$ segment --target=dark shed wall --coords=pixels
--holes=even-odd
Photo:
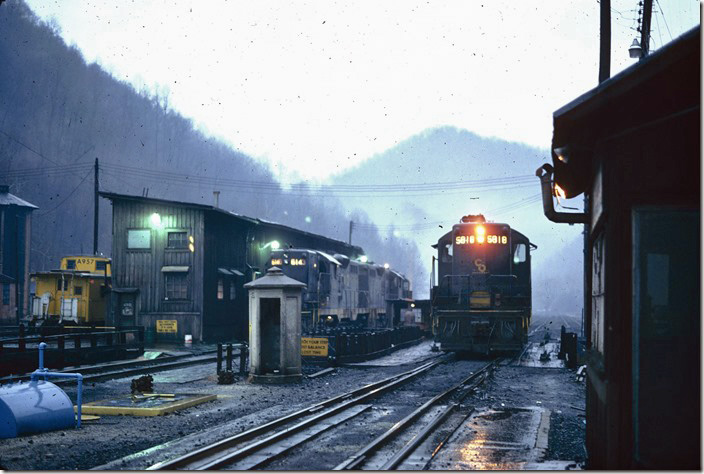
[[[248,340],[248,306],[247,291],[242,287],[247,281],[246,240],[252,224],[228,216],[217,212],[208,212],[205,216],[204,277],[203,335],[204,339],[213,341]],[[235,269],[241,272],[243,276],[222,274],[217,272],[220,267],[228,270]],[[217,294],[219,277],[223,279],[223,298],[219,300]],[[236,292],[234,300],[230,298],[230,283],[234,283]]]
[[[18,320],[29,319],[29,265],[31,230],[31,208],[9,205],[11,206],[0,206],[0,235],[2,239],[0,243],[0,273],[12,278],[19,284],[12,286],[12,300],[20,302],[17,312],[12,314],[10,318],[4,320],[4,324],[16,324]]]
[[[153,329],[158,319],[180,319],[178,335],[181,339],[186,332],[193,335],[194,339],[201,339],[201,334],[203,297],[204,221],[202,210],[178,206],[129,200],[113,199],[113,283],[116,288],[139,288],[139,297],[140,319],[137,323]],[[165,266],[188,266],[188,299],[183,301],[171,301],[165,300],[164,274],[161,269]],[[166,249],[168,231],[185,231],[194,237],[196,251]],[[127,248],[128,229],[149,229],[151,234],[151,246],[149,250],[135,250]],[[154,226],[151,221],[151,215],[156,212],[161,216],[161,226]]]

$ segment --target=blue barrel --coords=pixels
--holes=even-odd
[[[12,438],[23,435],[75,427],[75,417],[73,404],[67,394],[56,385],[47,381],[40,380],[31,382],[0,386],[0,438]]]

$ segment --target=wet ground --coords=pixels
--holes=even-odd
[[[81,429],[64,430],[1,440],[0,445],[0,467],[11,470],[115,469],[141,470],[165,458],[167,450],[170,456],[223,436],[228,436],[350,389],[405,370],[404,364],[438,355],[430,351],[429,341],[376,360],[337,368],[334,373],[311,379],[305,378],[300,384],[280,386],[252,385],[238,378],[233,385],[218,385],[214,363],[154,374],[154,391],[161,393],[193,393],[218,395],[217,400],[159,417],[101,416],[98,421],[84,423]],[[584,382],[575,382],[574,372],[564,369],[553,357],[549,364],[534,364],[532,358],[522,366],[501,366],[472,404],[475,409],[453,436],[454,456],[448,450],[435,460],[431,469],[465,468],[472,465],[481,468],[525,469],[565,468],[568,463],[584,460]],[[84,403],[129,395],[131,378],[126,378],[84,386]],[[202,351],[204,347],[157,348],[172,353],[182,351]],[[64,387],[73,401],[76,397],[75,387]],[[323,367],[307,366],[305,372],[310,374]],[[312,469],[303,459],[299,469]],[[529,349],[528,354],[539,354],[539,350]],[[544,440],[548,421],[546,447]]]

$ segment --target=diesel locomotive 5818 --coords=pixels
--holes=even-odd
[[[437,249],[437,286],[435,282],[435,261],[433,267],[431,299],[434,336],[443,351],[490,354],[490,352],[519,351],[527,341],[527,333],[531,318],[531,262],[530,251],[537,248],[526,236],[502,223],[488,223],[482,214],[465,216],[447,234],[443,235],[433,247]]]

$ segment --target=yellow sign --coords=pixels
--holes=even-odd
[[[304,356],[328,356],[328,342],[327,338],[302,338],[301,343],[301,354]]]
[[[156,323],[157,333],[177,333],[177,320],[157,320]]]

